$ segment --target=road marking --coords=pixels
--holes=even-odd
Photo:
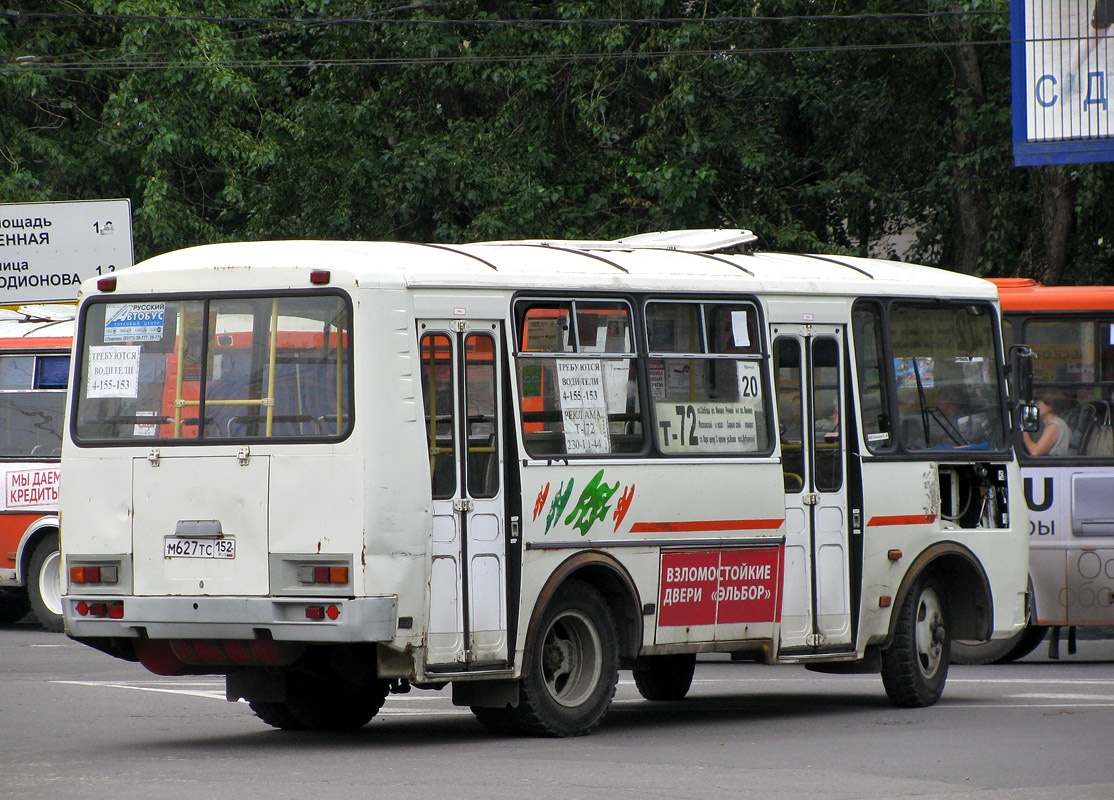
[[[195,689],[172,688],[156,685],[142,685],[134,683],[103,681],[78,681],[58,680],[51,683],[70,685],[85,686],[97,688],[112,688],[200,697],[210,699],[226,700],[224,689],[213,689],[206,691]],[[211,685],[209,684],[191,684],[195,685]]]

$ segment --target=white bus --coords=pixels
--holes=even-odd
[[[42,305],[0,310],[0,468],[3,472],[3,500],[0,504],[0,624],[17,622],[31,610],[46,629],[60,632],[63,626],[59,574],[58,514],[59,466],[74,320],[74,305]]]
[[[1067,628],[1069,653],[1074,653],[1077,626],[1114,626],[1114,436],[1114,286],[1045,286],[1030,279],[995,279],[999,289],[1006,344],[1024,344],[1033,350],[1034,391],[1038,400],[1047,401],[1045,415],[1060,418],[1066,442],[1058,449],[1017,445],[1030,519],[1030,575],[1032,587],[1029,625],[1014,638],[973,647],[962,643],[953,651],[953,660],[963,663],[1008,662],[1030,653],[1049,633],[1049,655],[1058,657],[1061,630]],[[1040,442],[1040,434],[1034,434],[1030,441]]]
[[[224,674],[229,700],[246,699],[263,722],[288,729],[347,729],[368,723],[391,691],[445,687],[489,729],[559,736],[587,733],[604,718],[623,667],[648,700],[680,700],[690,688],[696,654],[716,652],[769,664],[802,664],[822,672],[880,672],[887,695],[899,706],[927,706],[939,699],[948,669],[950,640],[1013,636],[1025,622],[1029,525],[1010,437],[996,289],[987,281],[886,261],[751,253],[747,231],[680,231],[607,242],[542,241],[441,245],[351,242],[284,242],[211,245],[170,253],[83,286],[63,469],[64,612],[69,636],[162,675]]]

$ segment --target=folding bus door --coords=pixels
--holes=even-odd
[[[841,383],[844,375],[843,325],[771,325],[786,507],[786,544],[780,652],[785,653],[819,653],[846,650],[851,642],[845,422],[847,418]]]
[[[425,417],[433,504],[432,554],[427,645],[427,669],[449,671],[496,669],[507,665],[506,542],[504,532],[504,496],[502,459],[501,392],[501,330],[498,323],[460,320],[425,320],[418,323]]]

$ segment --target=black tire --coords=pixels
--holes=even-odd
[[[601,594],[589,584],[573,580],[566,583],[553,597],[541,618],[536,639],[530,652],[527,673],[520,683],[519,705],[513,710],[516,723],[524,733],[555,737],[579,736],[588,733],[601,722],[609,708],[618,682],[618,639],[613,618]]]
[[[917,582],[900,608],[892,642],[881,654],[882,663],[881,674],[886,691],[892,703],[899,707],[925,707],[935,704],[941,696],[948,672],[950,652],[950,640],[945,596],[939,584],[932,578]]]
[[[0,588],[0,624],[13,624],[23,619],[30,612],[30,604],[26,591],[21,587]]]
[[[294,717],[284,702],[258,701],[251,701],[249,706],[257,717],[270,726],[284,730],[305,730],[306,726]]]
[[[679,701],[686,696],[690,688],[694,673],[696,660],[695,654],[677,654],[643,658],[632,671],[636,686],[643,698],[650,701]]]
[[[523,731],[515,709],[505,708],[489,708],[472,706],[470,709],[481,726],[489,732],[497,735],[506,736],[521,735]]]
[[[380,710],[389,691],[389,681],[374,680],[364,687],[354,687],[326,682],[319,678],[301,673],[290,673],[287,678],[287,698],[280,702],[253,702],[249,704],[258,717],[267,724],[286,730],[339,731],[354,731],[366,725]]]
[[[1011,638],[985,642],[953,641],[951,645],[950,663],[968,665],[999,664],[1009,663],[1030,654],[1044,639],[1048,631],[1048,626],[1034,625],[1030,623]]]
[[[31,607],[40,624],[48,631],[61,632],[63,628],[60,575],[61,564],[58,535],[53,534],[44,538],[36,545],[30,560],[26,583],[28,595]]]

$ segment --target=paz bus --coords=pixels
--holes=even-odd
[[[261,721],[283,729],[354,729],[369,723],[391,692],[444,688],[490,730],[553,736],[585,734],[602,721],[624,668],[648,701],[679,700],[688,692],[699,652],[829,672],[874,672],[898,707],[931,706],[945,688],[951,640],[1012,637],[1025,622],[1029,525],[1012,448],[996,289],[988,282],[935,269],[879,260],[755,253],[747,230],[648,233],[616,241],[549,240],[460,244],[302,241],[208,245],[160,255],[131,269],[83,283],[63,459],[63,605],[67,632],[74,639],[163,675],[223,674],[229,700],[245,699]]]
[[[1032,585],[1030,618],[1025,629],[1012,639],[971,648],[962,644],[955,648],[954,660],[980,662],[1014,660],[1034,650],[1050,631],[1049,654],[1059,655],[1060,628],[1068,628],[1068,650],[1074,652],[1076,626],[1114,626],[1114,445],[1114,287],[1088,286],[1046,286],[1029,279],[994,279],[1000,293],[1006,343],[1026,344],[1033,352],[1033,387],[1036,395],[1051,401],[1068,430],[1065,452],[1033,455],[1020,444],[1017,448],[1030,518],[1030,574]]]
[[[72,305],[42,305],[0,310],[0,467],[3,471],[4,498],[0,510],[0,624],[17,622],[31,610],[46,629],[61,631],[63,626],[59,575],[58,510],[59,469],[74,313]]]

